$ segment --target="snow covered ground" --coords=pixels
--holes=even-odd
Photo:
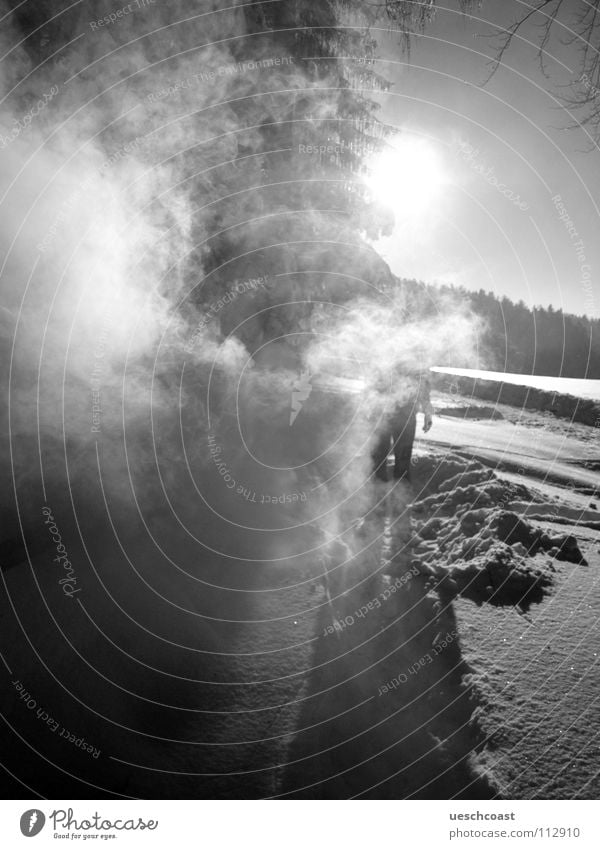
[[[163,513],[149,516],[150,536],[132,502],[110,517],[90,511],[80,520],[95,561],[87,565],[72,533],[69,549],[83,589],[79,600],[66,610],[48,549],[6,572],[6,587],[21,619],[17,623],[5,600],[0,610],[5,626],[2,651],[20,660],[13,672],[41,705],[100,749],[101,758],[71,765],[68,750],[5,688],[6,716],[64,774],[40,763],[24,746],[14,769],[36,788],[49,788],[58,780],[69,797],[105,792],[118,796],[208,797],[429,798],[488,798],[498,792],[510,797],[597,797],[599,705],[597,667],[600,612],[600,503],[595,511],[600,455],[595,428],[568,424],[547,414],[499,406],[500,420],[461,418],[448,413],[473,402],[436,394],[434,428],[418,438],[413,485],[367,484],[368,499],[358,497],[344,505],[344,533],[325,546],[317,526],[300,520],[285,541],[298,556],[267,560],[264,531],[251,535],[242,527],[229,524],[226,539],[212,515],[199,517],[196,503],[184,485],[172,488],[173,513],[208,546],[226,542],[230,549],[207,555]],[[529,559],[516,544],[508,560],[507,580],[549,579],[527,608],[505,598],[494,604],[498,583],[457,597],[457,581],[443,578],[445,554],[468,550],[468,529],[480,518],[490,546],[505,554],[510,545],[491,537],[502,503],[552,539]],[[575,536],[587,565],[558,557],[551,540],[568,533]],[[20,629],[26,629],[52,674],[46,680]],[[480,561],[450,562],[471,581]],[[65,637],[82,653],[77,664],[65,647]],[[482,494],[481,503],[468,504],[469,485]],[[59,633],[49,611],[59,618],[65,634]],[[153,594],[143,597],[142,582]]]
[[[511,471],[549,483],[554,482],[570,488],[582,488],[592,491],[600,485],[599,473],[594,470],[595,462],[600,460],[600,448],[597,434],[591,427],[581,426],[587,433],[579,429],[567,428],[566,423],[560,430],[551,430],[549,424],[534,415],[520,415],[513,420],[472,420],[445,416],[443,408],[436,417],[434,426],[428,434],[419,436],[417,444],[445,446],[467,453],[500,470]]]
[[[526,484],[533,502],[513,506],[544,533],[566,532],[576,536],[587,565],[555,562],[551,590],[525,613],[515,607],[478,604],[463,597],[453,601],[463,658],[472,671],[467,680],[483,698],[477,717],[487,742],[478,759],[504,796],[511,798],[597,798],[599,790],[600,716],[600,504],[596,497],[600,489],[600,447],[595,429],[558,421],[552,415],[499,406],[503,420],[474,420],[443,415],[451,404],[469,404],[469,400],[438,396],[434,402],[438,411],[431,433],[419,436],[418,453],[436,448],[478,458],[510,484]]]
[[[581,548],[589,561],[589,567],[564,563],[556,572],[552,593],[524,617],[513,607],[477,606],[468,600],[458,599],[455,604],[463,655],[473,670],[472,681],[482,694],[485,704],[478,717],[489,745],[481,759],[507,798],[599,798],[600,726],[599,682],[600,663],[600,564],[597,552],[599,540],[589,533]]]
[[[445,367],[433,367],[432,371],[438,373],[517,385],[526,386],[545,391],[571,395],[583,399],[600,400],[600,380],[593,380],[518,374],[480,370]]]

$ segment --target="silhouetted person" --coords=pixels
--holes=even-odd
[[[403,391],[401,400],[394,403],[390,411],[385,412],[376,434],[376,441],[372,453],[375,477],[388,482],[387,459],[391,449],[394,454],[394,479],[410,480],[410,468],[413,445],[416,429],[416,414],[420,409],[424,414],[423,432],[427,432],[431,428],[433,411],[430,399],[430,384],[427,376],[418,375],[401,377],[402,382],[407,384],[406,392]]]

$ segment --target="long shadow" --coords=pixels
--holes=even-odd
[[[423,799],[498,798],[497,788],[478,770],[476,754],[485,739],[476,719],[480,700],[475,688],[465,686],[464,679],[472,671],[462,656],[451,598],[446,598],[443,587],[432,589],[428,577],[416,573],[404,582],[409,569],[410,550],[387,567],[389,578],[377,571],[355,591],[340,599],[336,614],[343,627],[332,632],[332,614],[324,609],[318,622],[313,660],[314,673],[308,678],[298,730],[288,750],[288,764],[283,774],[279,792],[297,798],[418,798]],[[394,581],[402,587],[383,602],[381,593]],[[359,618],[355,613],[377,597],[381,602]]]

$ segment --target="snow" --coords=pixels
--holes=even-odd
[[[582,464],[598,455],[597,447],[591,442],[583,442],[580,438],[540,428],[534,431],[526,422],[513,424],[509,421],[477,421],[444,417],[443,414],[434,416],[434,427],[426,434],[418,434],[417,443],[442,446],[455,449],[498,467],[544,480],[594,489],[600,485],[598,473],[587,468]]]
[[[498,421],[444,416],[444,410],[457,405],[456,397],[434,395],[434,427],[427,435],[421,434],[416,451],[417,467],[431,450],[456,451],[495,468],[496,476],[513,487],[527,487],[528,496],[509,499],[508,508],[534,530],[551,535],[570,534],[576,537],[582,556],[590,564],[565,563],[538,553],[534,558],[524,558],[519,544],[508,546],[516,556],[515,565],[523,581],[538,569],[542,591],[527,613],[505,604],[473,604],[472,588],[483,594],[487,587],[475,585],[479,560],[489,562],[494,544],[482,559],[476,546],[473,559],[452,561],[452,556],[464,554],[461,524],[481,518],[484,532],[494,518],[494,508],[464,512],[459,524],[455,517],[458,510],[447,509],[448,517],[434,516],[431,531],[436,531],[436,520],[450,559],[446,567],[462,592],[453,602],[464,661],[471,671],[463,681],[480,695],[476,716],[486,744],[477,756],[479,765],[507,798],[597,798],[597,748],[589,729],[597,727],[598,615],[600,512],[596,496],[600,487],[597,431],[585,425],[555,419],[551,414],[498,405],[504,418]],[[440,542],[435,547],[427,558],[439,571]],[[452,508],[461,488],[455,487],[448,507]],[[492,567],[501,575],[503,563],[496,559]],[[439,493],[452,488],[452,481],[437,488]],[[481,490],[491,489],[482,474]]]
[[[483,766],[492,774],[506,798],[582,798],[595,799],[598,795],[598,741],[595,733],[600,721],[600,706],[597,694],[600,573],[591,559],[593,546],[583,550],[591,567],[566,565],[556,569],[552,595],[536,608],[531,616],[523,616],[511,607],[477,606],[465,599],[456,599],[455,607],[464,658],[473,671],[469,681],[481,693],[485,708],[478,713],[485,737],[492,744],[479,756]]]
[[[129,599],[133,622],[159,630],[151,649],[136,644],[135,656],[116,654],[110,673],[152,704],[132,707],[95,674],[81,679],[74,693],[98,712],[85,726],[97,747],[145,765],[156,750],[142,740],[132,744],[125,731],[130,725],[183,743],[175,759],[162,764],[175,771],[166,790],[174,795],[311,795],[340,799],[366,794],[373,798],[445,798],[456,793],[479,799],[499,790],[517,798],[528,798],[540,790],[550,798],[593,797],[597,750],[588,746],[590,731],[600,722],[595,679],[600,611],[597,512],[582,493],[598,486],[598,474],[592,471],[597,430],[583,425],[567,425],[548,414],[501,407],[503,420],[489,421],[444,417],[442,396],[434,395],[434,428],[416,446],[412,488],[400,483],[378,484],[350,502],[326,550],[315,541],[317,524],[299,522],[286,539],[285,554],[297,550],[298,556],[259,561],[267,533],[256,533],[260,546],[240,526],[229,522],[227,543],[231,552],[243,551],[247,561],[224,554],[204,558],[185,535],[174,533],[170,516],[154,516],[141,534],[137,503],[124,503],[112,528],[134,568],[125,570],[92,521],[85,537],[94,551],[94,571]],[[32,594],[31,569],[11,569],[6,576],[12,602],[32,615],[59,591],[45,551],[31,561],[40,594]],[[51,669],[64,670],[70,661],[50,619],[40,613],[37,640]],[[182,484],[173,499],[174,512],[208,544],[214,521],[198,517],[196,504]],[[83,656],[101,666],[104,646],[87,615],[74,633]],[[20,658],[18,673],[23,681],[35,680],[37,665],[32,652],[19,654],[21,635],[15,620],[7,637],[8,655]],[[119,785],[142,796],[152,794],[152,773],[116,765]],[[62,722],[75,724],[78,706],[67,693],[50,699]],[[575,535],[589,567],[558,557],[565,535]],[[117,647],[132,641],[130,623],[115,616],[108,633]],[[541,548],[530,558],[527,546],[506,536],[507,519]],[[88,604],[96,599],[94,575],[79,561]],[[157,604],[147,609],[136,588],[140,577],[152,587]],[[198,778],[197,751],[184,752],[183,741],[201,741],[203,778]],[[177,580],[156,540],[164,541],[170,562],[186,573],[186,582]],[[162,613],[164,601],[180,611],[172,629]],[[494,780],[490,789],[473,783],[482,770]],[[178,709],[163,719],[154,706],[167,702]],[[101,720],[118,708],[122,729]],[[401,679],[407,683],[383,694],[388,681]],[[490,472],[497,459],[515,471]],[[353,623],[340,632],[330,632],[333,621]],[[463,455],[485,459],[485,468]],[[514,607],[527,593],[530,604]],[[182,651],[173,654],[173,636]]]
[[[471,369],[444,367],[432,367],[432,371],[437,373],[510,384],[526,386],[545,391],[574,396],[579,398],[600,401],[600,380],[592,380],[547,376],[518,374]]]

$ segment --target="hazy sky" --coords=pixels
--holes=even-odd
[[[508,0],[487,0],[471,19],[441,6],[434,24],[414,40],[409,62],[400,52],[396,35],[377,34],[383,58],[377,68],[395,84],[382,101],[381,118],[411,133],[422,136],[439,161],[444,180],[429,207],[412,216],[409,195],[393,236],[380,242],[377,246],[399,276],[450,282],[493,291],[530,305],[551,304],[571,312],[599,316],[600,296],[596,275],[600,266],[599,210],[596,204],[600,196],[600,151],[592,146],[582,129],[565,130],[571,120],[557,99],[563,85],[580,78],[576,49],[553,38],[547,62],[552,81],[543,78],[536,55],[540,16],[520,32],[533,44],[516,41],[505,57],[505,64],[484,88],[480,87],[488,73],[485,54],[493,53],[490,21],[502,26],[511,24],[525,4]],[[562,21],[572,23],[571,12],[581,5],[574,0]],[[553,197],[560,194],[563,206]],[[503,195],[494,180],[503,185]]]

